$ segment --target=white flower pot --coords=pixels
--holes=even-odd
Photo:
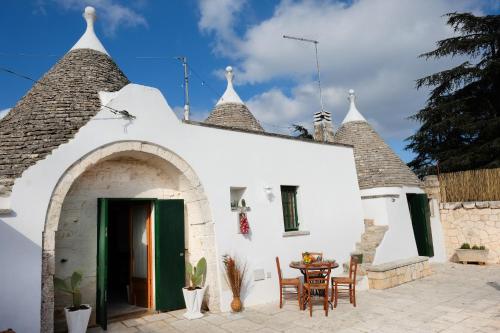
[[[193,319],[197,319],[203,317],[203,315],[201,312],[201,307],[206,288],[206,286],[200,289],[190,290],[186,289],[188,288],[183,288],[183,293],[187,311],[183,316],[189,320]]]
[[[87,304],[81,304],[88,307],[88,309],[81,309],[74,311],[69,311],[69,307],[65,307],[65,315],[67,323],[69,333],[85,333],[87,329],[88,323],[91,313],[92,308]]]

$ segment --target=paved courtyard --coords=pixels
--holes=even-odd
[[[486,266],[447,264],[432,266],[434,274],[429,277],[390,289],[381,291],[370,290],[357,293],[358,307],[354,308],[345,300],[341,301],[336,309],[330,312],[326,318],[320,304],[313,308],[313,318],[309,317],[308,311],[299,311],[296,303],[291,300],[281,310],[276,303],[247,308],[241,314],[219,313],[209,313],[202,319],[189,321],[182,318],[183,310],[147,316],[108,325],[108,332],[198,332],[202,333],[221,332],[333,332],[352,333],[369,332],[386,333],[399,332],[421,333],[436,332],[465,332],[469,333],[480,332],[500,332],[500,265]],[[100,332],[100,329],[91,329],[90,332]]]

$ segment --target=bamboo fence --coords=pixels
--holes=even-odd
[[[500,168],[494,169],[484,169],[440,174],[439,178],[441,197],[442,202],[484,201],[500,201]]]

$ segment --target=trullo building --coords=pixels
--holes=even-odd
[[[365,134],[379,139],[363,120],[345,121],[336,136],[336,142],[319,142],[266,133],[236,92],[232,84],[233,70],[227,69],[228,88],[204,123],[178,120],[159,89],[131,83],[110,56],[94,32],[95,10],[87,6],[84,15],[88,28],[79,40],[26,94],[0,123],[0,317],[0,323],[19,332],[50,332],[64,328],[63,309],[69,302],[68,297],[54,289],[53,276],[66,277],[76,270],[83,271],[82,301],[93,306],[91,325],[103,325],[121,311],[151,310],[166,311],[184,307],[181,289],[185,284],[185,264],[206,257],[208,264],[206,301],[210,309],[229,310],[231,293],[223,278],[221,257],[225,254],[235,255],[246,263],[248,272],[243,297],[246,306],[274,301],[279,297],[274,257],[279,255],[283,263],[299,259],[302,251],[322,250],[326,257],[345,263],[352,252],[363,244],[364,217],[390,227],[374,259],[381,262],[416,253],[408,212],[404,213],[404,194],[410,191],[418,192],[419,182],[408,170],[397,177],[372,169],[387,159],[372,160],[377,153],[393,156],[381,140],[368,156],[358,143]],[[251,233],[241,234],[238,219],[244,198]],[[400,222],[404,227],[393,226],[394,212],[405,216]],[[402,169],[402,164],[394,159],[390,167]],[[287,275],[298,273],[283,265]],[[391,207],[393,197],[399,206]],[[402,245],[398,237],[407,239]]]

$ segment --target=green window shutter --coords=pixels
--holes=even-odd
[[[297,205],[297,201],[296,197],[297,187],[293,186],[281,186],[281,193],[283,214],[285,231],[293,231],[298,230],[298,222]]]

